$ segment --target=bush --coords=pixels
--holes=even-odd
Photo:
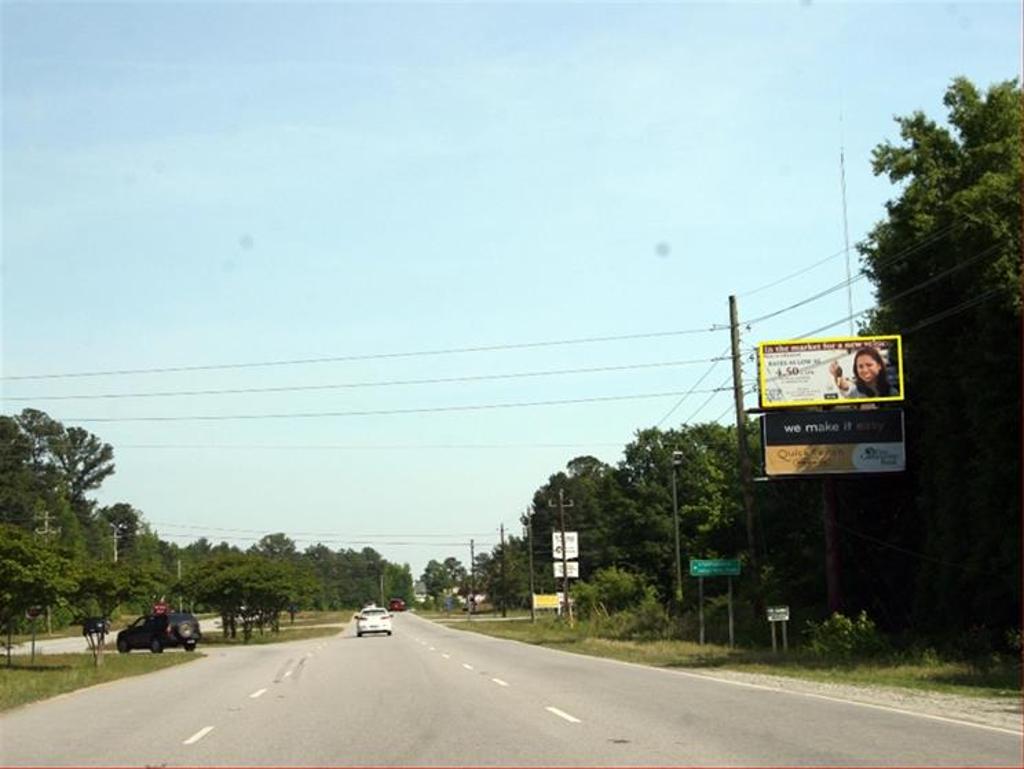
[[[590,617],[588,627],[590,635],[617,640],[648,640],[668,638],[672,632],[672,624],[667,612],[657,599],[655,591],[652,587],[646,587],[641,599],[634,607],[610,614],[600,609],[594,612]]]
[[[632,611],[644,601],[649,589],[641,576],[615,567],[597,570],[590,582],[579,582],[572,588],[572,594],[577,610],[582,617],[600,617],[628,610]]]
[[[805,632],[812,652],[819,657],[831,660],[847,662],[855,657],[879,655],[887,650],[887,644],[865,611],[861,611],[855,620],[835,612],[829,619],[819,624],[808,620]]]

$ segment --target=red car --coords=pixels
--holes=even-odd
[[[389,602],[389,610],[393,612],[402,611],[406,611],[406,604],[404,600],[400,598],[392,598]]]

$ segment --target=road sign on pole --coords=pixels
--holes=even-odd
[[[565,561],[565,570],[568,572],[567,577],[579,579],[579,565],[578,561]],[[564,573],[563,566],[563,561],[553,561],[554,575],[557,578],[562,578]]]
[[[690,559],[690,576],[700,577],[721,576],[738,576],[740,573],[740,559]]]
[[[574,531],[566,531],[565,536],[564,559],[577,559],[579,555],[578,548],[578,533]],[[556,531],[552,533],[552,553],[554,558],[559,560],[563,559],[563,551],[560,532]]]

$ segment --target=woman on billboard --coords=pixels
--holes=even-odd
[[[854,379],[852,380],[843,376],[842,368],[835,361],[830,365],[829,370],[842,397],[855,399],[888,397],[897,394],[890,384],[887,373],[887,367],[879,351],[873,347],[862,347],[854,354],[853,369]]]

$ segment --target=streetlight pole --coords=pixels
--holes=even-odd
[[[534,598],[535,594],[533,557],[532,530],[532,510],[528,507],[520,520],[526,528],[529,570],[530,610],[531,622],[535,622],[536,617],[535,614]]]
[[[677,482],[678,468],[682,465],[683,456],[681,451],[672,451],[672,475],[671,480],[674,517],[675,559],[675,599],[677,611],[682,612],[682,580],[680,534],[679,514],[677,488]]]

